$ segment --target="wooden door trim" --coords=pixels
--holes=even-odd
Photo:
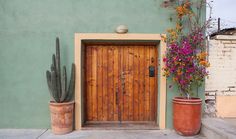
[[[75,128],[76,130],[80,130],[82,126],[83,118],[82,112],[83,110],[82,95],[83,85],[83,69],[82,67],[84,66],[83,59],[84,55],[83,50],[83,42],[86,41],[86,42],[93,41],[101,41],[99,42],[108,41],[117,41],[121,40],[123,41],[146,42],[144,41],[154,42],[158,41],[160,42],[158,46],[159,48],[159,55],[158,62],[159,60],[159,65],[158,69],[160,77],[158,79],[158,93],[159,101],[157,101],[159,104],[159,116],[157,117],[159,122],[159,128],[161,129],[165,129],[166,125],[166,77],[163,76],[163,70],[164,64],[163,60],[162,60],[166,50],[166,44],[165,40],[166,36],[165,34],[125,34],[103,33],[101,34],[97,33],[75,33],[75,56],[76,74],[75,95]]]

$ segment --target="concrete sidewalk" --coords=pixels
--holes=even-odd
[[[226,121],[225,119],[217,118],[204,118],[202,119],[202,123],[201,132],[203,136],[204,134],[207,138],[212,139],[236,139],[236,124],[234,123],[235,121],[231,119],[231,120]]]
[[[236,118],[220,118],[223,120],[232,125],[236,127]]]
[[[174,131],[170,130],[89,130],[75,131],[71,133],[64,135],[56,135],[52,134],[50,130],[46,129],[0,129],[0,139],[207,139],[201,135],[199,135],[192,137],[185,137],[177,135]]]

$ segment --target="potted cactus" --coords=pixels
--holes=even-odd
[[[71,73],[71,77],[69,85],[69,87],[67,87],[67,79],[66,68],[64,65],[62,74],[61,76],[60,63],[60,51],[59,38],[56,38],[56,56],[54,53],[52,57],[51,71],[47,70],[46,72],[47,82],[49,90],[51,96],[51,100],[49,103],[50,110],[51,116],[51,124],[52,132],[55,134],[65,134],[71,132],[73,128],[74,103],[73,98],[73,97],[75,85],[75,66],[76,65],[72,64]]]

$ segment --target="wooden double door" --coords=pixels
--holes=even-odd
[[[131,121],[135,123],[141,121],[152,122],[156,120],[157,110],[157,49],[156,45],[132,44],[123,45],[102,44],[88,44],[85,46],[84,75],[85,79],[84,81],[85,91],[84,96],[85,122],[96,122],[100,123],[107,122],[124,122]]]

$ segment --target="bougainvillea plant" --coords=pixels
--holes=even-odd
[[[200,21],[202,9],[206,4],[204,0],[199,0],[194,3],[187,0],[172,0],[170,5],[164,7],[170,7],[174,9],[175,13],[175,19],[176,23],[175,28],[168,29],[167,42],[168,44],[166,54],[163,60],[165,64],[164,71],[164,76],[169,77],[176,83],[180,91],[181,95],[185,95],[188,99],[193,93],[192,90],[194,86],[200,87],[204,81],[204,79],[208,74],[206,69],[209,65],[209,63],[206,59],[207,55],[206,51],[205,38],[205,29],[208,23],[201,24]]]

